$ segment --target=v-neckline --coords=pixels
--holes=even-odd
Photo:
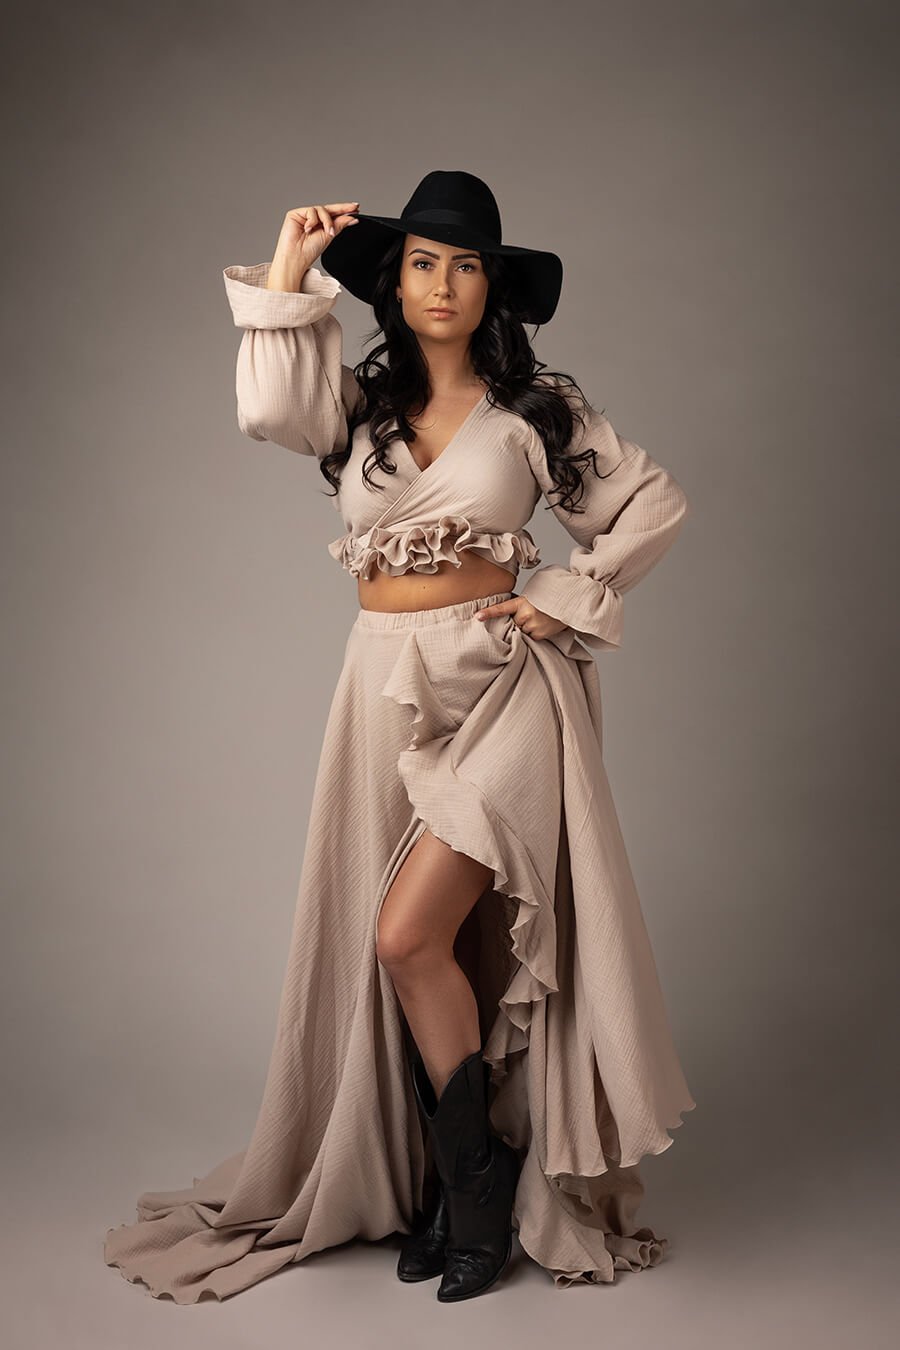
[[[486,403],[488,391],[486,389],[481,397],[473,406],[453,435],[439,454],[423,468],[418,465],[407,442],[400,437],[400,443],[403,447],[414,470],[417,479],[428,473],[440,462],[457,441]]]

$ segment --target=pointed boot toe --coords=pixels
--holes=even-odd
[[[436,1297],[441,1302],[459,1301],[482,1294],[498,1281],[510,1261],[512,1249],[512,1210],[520,1167],[518,1155],[504,1140],[491,1135],[492,1159],[481,1174],[471,1173],[464,1188],[451,1188],[448,1193],[448,1206],[450,1213],[450,1236],[445,1252],[444,1271]]]

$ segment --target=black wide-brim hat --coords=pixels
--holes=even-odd
[[[385,252],[399,232],[418,235],[442,243],[502,255],[510,274],[516,311],[523,322],[543,325],[553,316],[561,293],[563,267],[560,258],[552,252],[503,243],[499,208],[491,190],[481,179],[463,171],[434,170],[426,175],[419,183],[399,217],[379,216],[353,211],[359,223],[345,228],[325,247],[320,261],[328,273],[360,300],[371,304],[376,274]]]

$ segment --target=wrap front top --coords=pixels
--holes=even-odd
[[[569,626],[583,643],[595,649],[619,647],[622,640],[622,595],[655,565],[676,537],[687,510],[687,499],[677,480],[642,449],[616,433],[606,416],[586,405],[569,453],[595,449],[594,470],[588,463],[574,513],[561,507],[541,439],[524,417],[491,403],[486,392],[436,459],[422,470],[402,439],[388,447],[396,472],[390,475],[369,464],[375,488],[362,477],[362,466],[372,451],[367,421],[355,427],[349,458],[340,470],[340,490],[332,501],[343,517],[344,532],[328,545],[330,554],[352,575],[370,577],[376,568],[396,576],[411,571],[435,573],[441,560],[461,565],[460,552],[471,549],[511,572],[510,590],[520,568],[536,569],[519,592],[541,610]],[[243,330],[236,368],[237,418],[242,433],[316,458],[348,447],[348,417],[361,393],[353,370],[343,363],[343,331],[332,310],[343,287],[334,279],[311,266],[298,293],[266,289],[270,263],[227,266],[222,274],[235,325]],[[538,568],[540,552],[526,526],[542,496],[575,542],[567,567],[554,563]]]

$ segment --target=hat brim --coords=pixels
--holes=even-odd
[[[421,230],[412,231],[401,219],[354,212],[358,223],[344,228],[326,247],[319,259],[325,270],[358,299],[371,304],[374,275],[384,254],[398,233],[415,233],[443,244],[454,244],[480,252],[498,254],[506,259],[520,303],[519,310],[522,321],[531,324],[545,324],[553,317],[561,293],[563,270],[561,259],[553,252],[500,243],[476,231],[449,224],[423,223]]]

